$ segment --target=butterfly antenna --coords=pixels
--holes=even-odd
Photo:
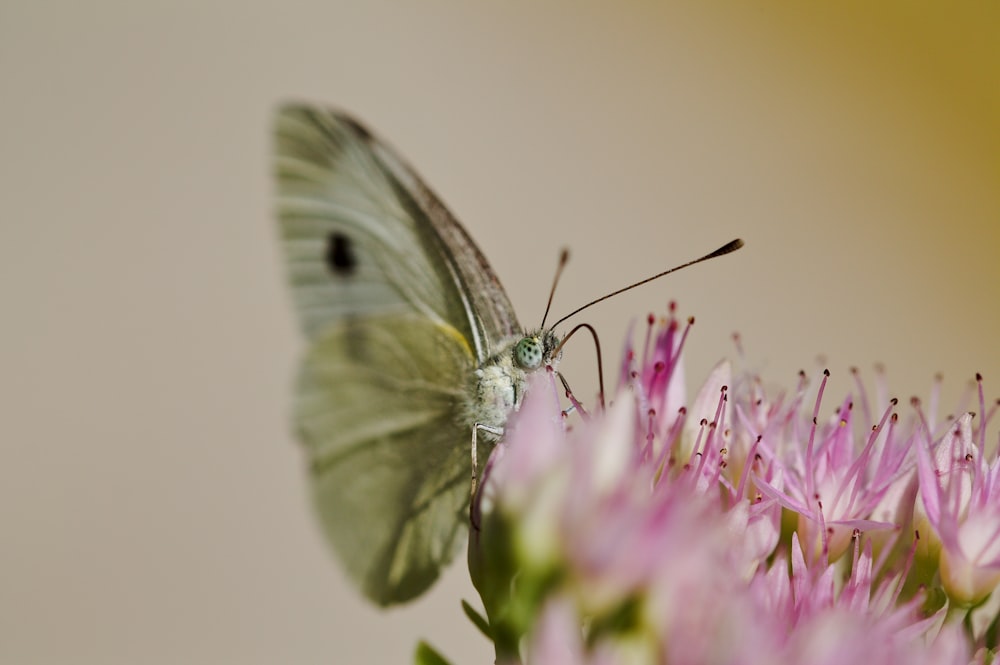
[[[545,324],[553,299],[555,291],[563,270],[568,261],[569,255],[568,249],[563,248],[560,254],[556,272],[554,277],[547,304],[540,328],[541,329],[545,329]]]
[[[594,340],[596,350],[599,385],[599,393],[601,408],[604,409],[605,405],[605,393],[604,388],[602,354],[599,341],[599,337],[595,329],[589,323],[581,323],[574,327],[560,342],[552,352],[553,357],[557,356],[560,352],[562,348],[577,331],[583,328],[587,329],[591,334]],[[571,392],[567,382],[560,374],[562,381],[567,392],[567,397],[570,397]]]
[[[619,294],[647,283],[669,274],[702,262],[734,252],[744,246],[743,239],[735,239],[710,253],[696,259],[674,267],[647,278],[624,287],[579,307],[557,321],[551,328],[554,328],[567,319],[596,304]]]

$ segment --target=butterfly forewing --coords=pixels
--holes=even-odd
[[[520,331],[511,304],[485,259],[447,209],[396,154],[353,119],[336,112],[289,105],[279,111],[276,124],[276,169],[278,181],[278,208],[290,276],[304,330],[312,338],[329,323],[351,316],[411,310],[454,326],[469,340],[480,362],[493,353],[497,342]]]
[[[494,353],[498,342],[522,332],[511,304],[501,284],[483,255],[462,226],[409,166],[383,144],[372,139],[372,146],[384,167],[390,171],[426,217],[429,224],[426,230],[431,240],[440,246],[469,316],[473,318],[478,358],[481,362]]]

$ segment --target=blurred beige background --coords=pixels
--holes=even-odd
[[[300,454],[288,432],[291,376],[300,350],[273,228],[268,157],[270,109],[290,96],[337,105],[357,114],[406,155],[478,239],[528,326],[539,321],[559,247],[569,245],[574,253],[553,310],[557,313],[741,236],[749,243],[741,253],[630,293],[589,312],[614,362],[628,320],[676,300],[699,320],[687,348],[691,388],[718,358],[732,354],[731,332],[741,330],[749,362],[775,384],[791,384],[799,367],[816,371],[820,354],[833,372],[832,396],[851,389],[847,367],[886,363],[895,395],[925,394],[933,373],[943,371],[950,400],[978,369],[992,397],[1000,394],[1000,13],[995,2],[968,2],[937,10],[920,3],[752,3],[306,2],[7,2],[0,9],[0,286],[2,292],[0,476],[0,663],[408,663],[417,637],[426,637],[457,662],[493,662],[488,645],[462,617],[457,599],[474,595],[459,564],[426,601],[382,616],[359,601],[324,548],[307,508]],[[582,397],[594,393],[592,349],[581,339],[563,365]]]

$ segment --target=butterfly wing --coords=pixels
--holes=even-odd
[[[312,343],[301,370],[296,411],[297,430],[309,456],[314,497],[325,533],[354,581],[370,599],[382,605],[406,601],[429,587],[460,544],[468,496],[468,429],[460,414],[471,371],[493,352],[498,342],[519,329],[510,303],[485,260],[463,229],[407,165],[359,124],[340,113],[290,105],[279,111],[276,124],[276,162],[279,214],[290,279],[303,330]]]
[[[309,449],[313,493],[324,529],[348,573],[367,597],[381,605],[407,601],[429,588],[462,541],[469,489],[469,436],[456,422],[455,415],[464,385],[453,378],[468,372],[472,362],[470,347],[456,340],[458,332],[413,315],[387,315],[332,326],[315,343],[304,361],[296,416],[301,437]]]
[[[310,339],[332,322],[367,314],[413,311],[456,328],[470,341],[480,362],[491,355],[498,341],[521,331],[511,304],[487,261],[457,221],[408,165],[360,124],[342,113],[291,104],[278,110],[276,126],[276,166],[278,181],[279,213],[292,287],[303,327]]]

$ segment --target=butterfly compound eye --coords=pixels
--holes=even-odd
[[[543,348],[540,340],[533,337],[524,337],[516,345],[514,349],[514,357],[518,366],[526,370],[534,370],[541,366],[543,359]]]

